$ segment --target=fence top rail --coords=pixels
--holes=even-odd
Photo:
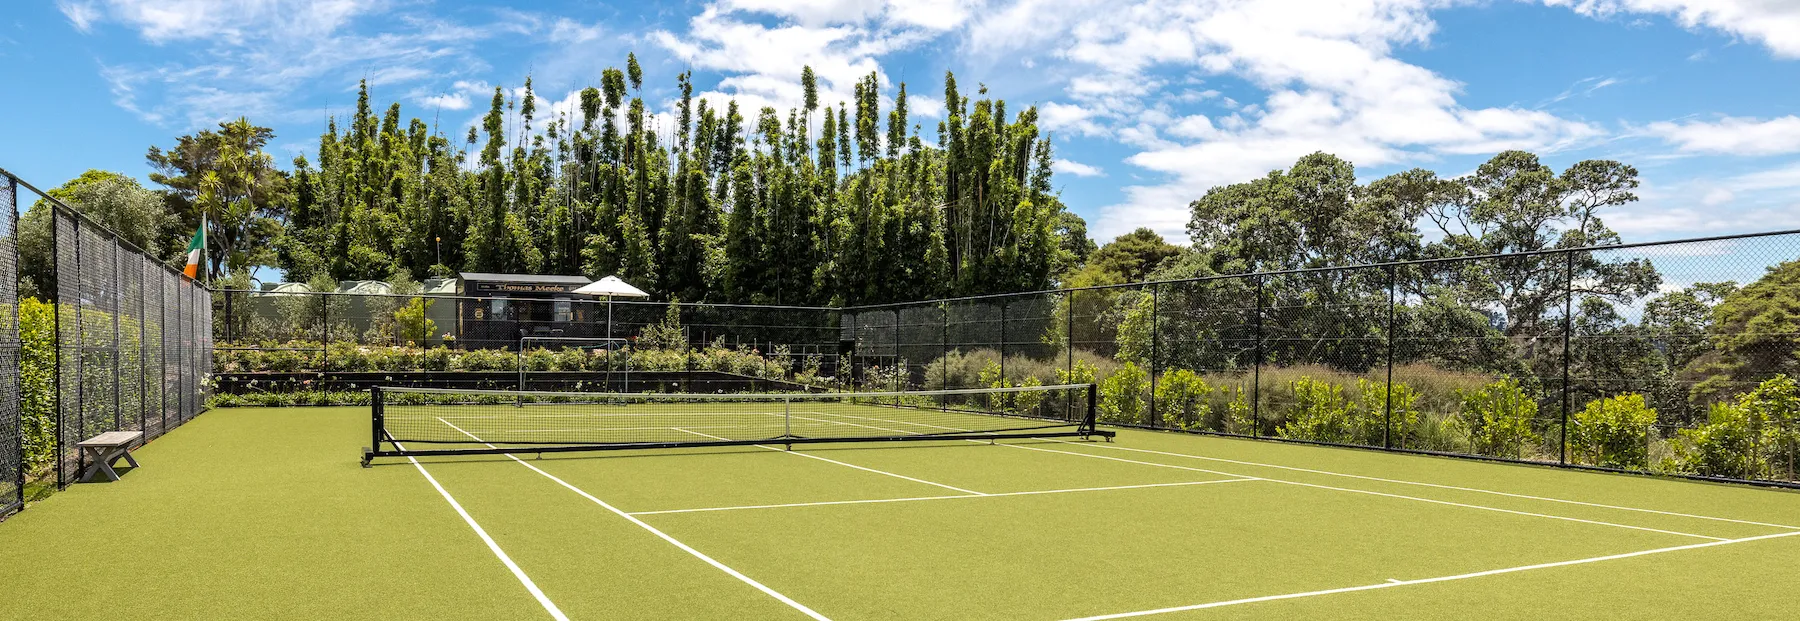
[[[185,274],[156,258],[154,254],[144,250],[103,224],[98,222],[81,211],[50,195],[4,168],[0,168],[0,174],[10,179],[43,199],[49,201],[58,211],[65,211],[85,225],[99,230],[109,237],[117,244],[150,260],[172,274],[185,278]],[[196,285],[211,291],[210,287],[193,279],[189,279]]]
[[[835,308],[841,311],[883,310],[893,308],[1038,295],[1061,294],[1066,295],[1072,292],[1138,288],[1158,285],[1255,278],[1322,272],[1342,272],[1472,261],[1528,258],[1552,255],[1607,251],[1773,237],[1800,235],[1800,229],[1780,230],[1702,237],[1569,248],[1557,248],[1531,251],[1403,260],[1351,265],[1317,267],[1233,274],[1223,274],[1188,278],[1056,289],[986,294],[903,302],[845,306]]]
[[[693,302],[664,302],[637,300],[608,300],[603,297],[572,299],[560,299],[529,297],[486,296],[440,293],[380,293],[325,291],[283,291],[228,288],[208,289],[225,294],[243,294],[260,297],[303,296],[335,296],[357,298],[367,298],[380,297],[410,299],[487,301],[499,299],[517,301],[569,302],[573,303],[603,305],[609,303],[620,306],[640,306],[664,308],[672,304],[678,307],[700,310],[717,308],[724,309],[809,311],[835,313],[845,309],[834,307],[827,307],[733,303]]]

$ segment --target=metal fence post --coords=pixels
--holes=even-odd
[[[122,381],[123,363],[120,322],[125,303],[121,288],[123,284],[118,277],[121,271],[119,266],[120,240],[114,237],[111,246],[111,272],[113,287],[110,292],[113,301],[112,308],[112,338],[111,347],[112,369],[113,425],[109,431],[122,429],[123,425]]]
[[[1155,394],[1158,386],[1159,328],[1158,324],[1159,298],[1160,288],[1155,284],[1150,284],[1151,298],[1151,348],[1149,362],[1149,383],[1150,389],[1148,401],[1148,411],[1147,422],[1153,426],[1159,426],[1160,420]]]
[[[998,347],[999,351],[999,360],[1000,380],[1001,386],[1007,386],[1006,363],[1006,349],[1007,343],[1006,326],[1007,304],[1004,300],[1000,302],[999,339]]]
[[[1397,274],[1397,267],[1391,264],[1388,268],[1388,306],[1386,332],[1386,371],[1383,442],[1384,448],[1392,448],[1393,380],[1395,349]]]
[[[1559,464],[1567,464],[1569,421],[1571,402],[1570,369],[1571,363],[1572,309],[1574,264],[1574,251],[1565,252],[1565,299],[1562,336],[1562,379],[1561,424],[1559,459]]]
[[[1253,369],[1252,401],[1251,405],[1252,415],[1252,437],[1260,436],[1260,372],[1264,362],[1264,328],[1263,324],[1264,306],[1264,282],[1265,278],[1258,274],[1255,278],[1256,284],[1256,313],[1254,318],[1255,334],[1255,361]]]
[[[910,379],[910,372],[901,355],[901,311],[899,306],[894,309],[894,340],[895,370],[896,376],[894,390],[898,391],[903,389],[905,385],[905,378]]]
[[[318,295],[321,301],[321,372],[330,372],[329,357],[329,345],[331,341],[330,330],[329,296],[322,292],[314,293]]]
[[[1065,316],[1065,375],[1062,381],[1057,383],[1071,383],[1076,381],[1073,374],[1074,354],[1073,319],[1074,311],[1074,299],[1075,291],[1071,289],[1064,292]],[[1073,415],[1073,400],[1074,396],[1071,392],[1067,397],[1068,403],[1066,407]]]
[[[945,389],[950,388],[948,381],[948,371],[950,363],[948,357],[951,351],[949,335],[950,311],[951,305],[946,302],[941,304],[942,308],[941,317],[941,344],[940,373],[941,383],[940,388]]]

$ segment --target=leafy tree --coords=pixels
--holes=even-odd
[[[1683,371],[1683,378],[1694,382],[1691,396],[1701,402],[1722,400],[1733,392],[1733,388],[1763,381],[1777,375],[1800,376],[1800,261],[1787,261],[1772,267],[1758,280],[1732,292],[1723,286],[1711,292],[1724,294],[1712,311],[1707,331],[1713,351],[1694,356]]]
[[[143,187],[134,179],[110,171],[90,170],[46,193],[76,209],[96,222],[121,236],[126,241],[155,256],[168,257],[175,219],[168,211],[161,196]],[[47,294],[55,285],[51,208],[49,201],[40,199],[20,217],[18,237],[19,269],[21,280],[20,298]],[[186,239],[180,239],[185,248]]]
[[[1095,281],[1128,282],[1140,282],[1146,280],[1161,264],[1182,254],[1181,248],[1168,243],[1158,234],[1149,228],[1139,228],[1130,233],[1122,235],[1088,255],[1083,270],[1107,273],[1108,277],[1090,275],[1082,277]]]
[[[218,131],[206,130],[178,138],[176,146],[166,151],[152,146],[146,158],[154,170],[149,179],[166,187],[165,197],[176,219],[176,230],[196,228],[204,215],[208,227],[209,261],[207,275],[214,280],[229,271],[242,271],[274,262],[273,241],[281,232],[282,224],[295,197],[287,174],[274,167],[271,156],[262,150],[273,137],[273,131],[241,119],[220,123]]]

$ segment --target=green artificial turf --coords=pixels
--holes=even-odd
[[[1057,440],[813,445],[791,452],[748,447],[573,454],[420,458],[420,462],[560,612],[573,619],[806,619],[802,611],[695,555],[699,554],[828,619],[1065,619],[1412,581],[1644,551],[1789,532],[1800,525],[1800,494],[1775,490],[1243,440],[1126,430],[1112,443]],[[138,451],[143,466],[113,484],[76,485],[1,524],[0,618],[551,619],[551,615],[410,461],[389,458],[366,470],[355,459],[369,432],[365,407],[214,410]],[[1800,602],[1800,535],[1452,580],[1245,603],[1139,617],[1147,619],[1595,619],[1789,618]],[[921,427],[889,413],[820,412],[823,419],[917,432]]]

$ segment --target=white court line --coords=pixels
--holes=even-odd
[[[1407,500],[1481,510],[1627,529],[1726,542],[1725,538],[1571,517],[1530,512],[1381,492],[1262,477],[1252,477],[1276,483]],[[1065,451],[1011,444],[1000,444],[1011,448],[1064,454],[1159,467],[1185,470],[1237,477],[1249,477],[1250,475],[1152,462],[1139,461],[1080,452]],[[1084,444],[1064,441],[1063,443],[1086,446]],[[866,420],[884,420],[857,416]],[[903,423],[903,421],[884,421],[892,423]]]
[[[1800,531],[1733,539],[1571,560],[1513,567],[1454,575],[1410,580],[1392,580],[1380,583],[1349,587],[1214,602],[1157,609],[1082,617],[1066,621],[1100,621],[1223,607],[1238,605],[1318,596],[1461,580],[1550,568],[1586,564],[1658,554],[1800,535]]]
[[[1381,492],[1262,477],[1257,477],[1262,480],[1283,484],[1414,501],[1518,515],[1605,526],[1717,541],[1728,541],[1725,538],[1601,521],[1493,507]],[[1086,453],[1013,445],[1004,445],[1022,449],[1057,453],[1154,466],[1237,476],[1249,476],[1239,474],[1151,462],[1133,460]]]
[[[633,516],[743,510],[820,506],[870,504],[958,499],[1003,497],[1152,488],[1192,486],[1260,480],[1253,478],[1238,478],[1200,481],[1080,488],[993,493],[978,495],[952,495],[900,498],[832,501],[699,508],[630,512]]]
[[[1251,466],[1262,467],[1389,483],[1444,489],[1558,503],[1660,515],[1761,526],[1791,530],[1800,530],[1800,526],[1794,526],[1754,521],[1605,504],[1457,486],[1385,478],[1263,463],[1111,445],[1093,444],[1097,447]]]
[[[488,547],[555,620],[568,621],[568,617],[562,612],[500,547],[496,541],[483,529],[465,509],[423,466],[416,458],[408,457],[408,459],[472,529]],[[402,451],[406,450],[398,443],[394,444]]]
[[[827,462],[859,470],[956,491],[975,496],[984,496],[988,494],[948,485],[857,465],[809,454],[804,452],[786,451],[778,447],[765,445],[755,445],[763,448]],[[670,429],[700,436],[721,440],[726,440],[726,438],[680,428],[674,427]]]
[[[1079,443],[1048,438],[1044,440],[1110,449],[1179,457],[1250,466],[1270,468],[1348,478],[1459,491],[1599,508],[1723,522],[1735,523],[1793,530],[1800,530],[1800,526],[1796,526],[1668,511],[1657,510],[1514,493],[1458,486],[1401,480],[1296,467],[1120,446],[1112,444]],[[958,428],[922,423],[888,420],[845,414],[826,414],[833,416],[840,416],[957,431],[967,431]]]
[[[722,563],[633,516],[564,481],[509,453],[507,457],[518,463],[576,493],[608,511],[620,516],[689,554],[818,621],[831,621],[829,618]],[[445,424],[475,440],[493,448],[476,436],[447,421],[439,420]]]

